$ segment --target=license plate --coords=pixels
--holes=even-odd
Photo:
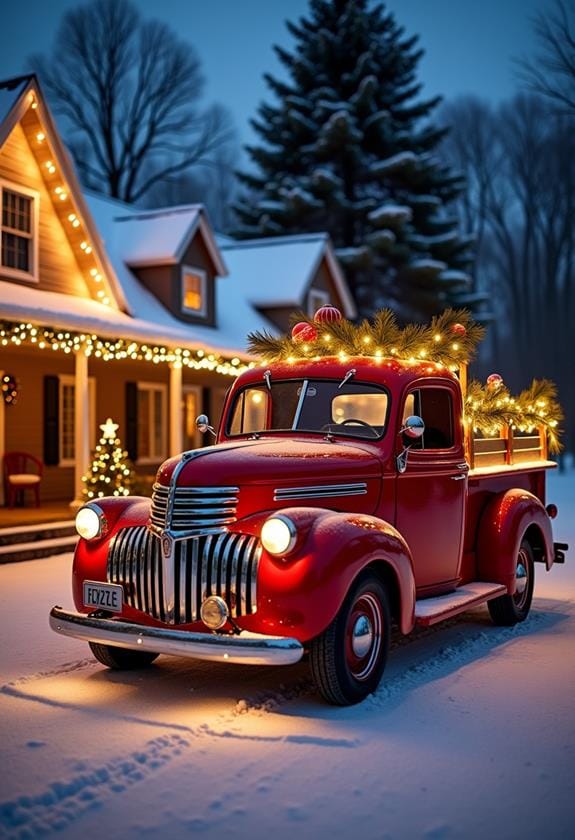
[[[83,595],[84,605],[90,607],[107,611],[118,612],[122,612],[123,596],[123,590],[120,585],[106,584],[90,581],[84,581],[83,586]]]

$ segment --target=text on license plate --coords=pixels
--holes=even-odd
[[[83,597],[84,605],[86,606],[113,612],[122,612],[123,591],[121,586],[112,584],[105,584],[97,582],[88,581],[84,581],[83,586]]]

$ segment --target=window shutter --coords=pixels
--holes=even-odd
[[[57,465],[59,462],[59,380],[57,376],[44,376],[44,463],[47,465]]]
[[[126,382],[125,391],[126,413],[126,447],[129,457],[133,462],[137,461],[138,455],[138,392],[137,383],[133,382]]]

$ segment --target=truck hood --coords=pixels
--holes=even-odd
[[[207,447],[194,451],[190,459],[180,471],[177,480],[178,486],[216,486],[256,484],[272,484],[276,487],[301,484],[317,484],[327,481],[350,481],[381,477],[382,468],[373,446],[344,442],[312,441],[308,439],[267,438],[263,440],[233,442]],[[183,456],[179,456],[166,461],[160,468],[156,477],[160,484],[169,485],[173,471]]]

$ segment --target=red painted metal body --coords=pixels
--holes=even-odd
[[[263,550],[258,570],[257,612],[237,619],[239,628],[264,634],[285,635],[305,643],[322,632],[336,616],[353,581],[366,566],[372,566],[385,578],[401,632],[408,633],[413,628],[415,598],[448,593],[466,582],[483,580],[503,584],[513,592],[517,548],[528,531],[548,569],[554,560],[550,520],[545,511],[545,463],[495,471],[470,471],[465,459],[461,390],[456,376],[427,363],[406,364],[391,360],[331,358],[270,365],[273,381],[308,378],[340,381],[353,366],[355,382],[384,386],[388,395],[388,413],[384,434],[376,440],[295,432],[266,433],[255,439],[249,435],[231,436],[226,423],[238,391],[248,385],[262,385],[264,368],[255,368],[239,377],[228,394],[216,445],[179,467],[176,480],[179,487],[214,487],[234,484],[240,489],[236,521],[227,529],[259,537],[262,525],[271,512],[283,511],[297,527],[297,545],[287,558],[278,560]],[[399,474],[396,459],[402,448],[401,429],[406,399],[411,392],[429,385],[448,391],[455,419],[451,448],[439,452],[412,450],[406,472]],[[119,530],[149,523],[150,500],[140,498],[99,500],[108,522],[108,532],[95,541],[79,540],[74,563],[74,598],[78,611],[88,612],[82,601],[83,579],[106,581],[109,544]],[[275,499],[275,490],[354,482],[365,483],[364,494],[300,501],[295,507]],[[164,626],[152,617],[126,605],[120,618],[152,626]],[[158,471],[157,482],[168,487],[181,457],[167,460]],[[182,629],[207,632],[202,623],[182,625]]]

